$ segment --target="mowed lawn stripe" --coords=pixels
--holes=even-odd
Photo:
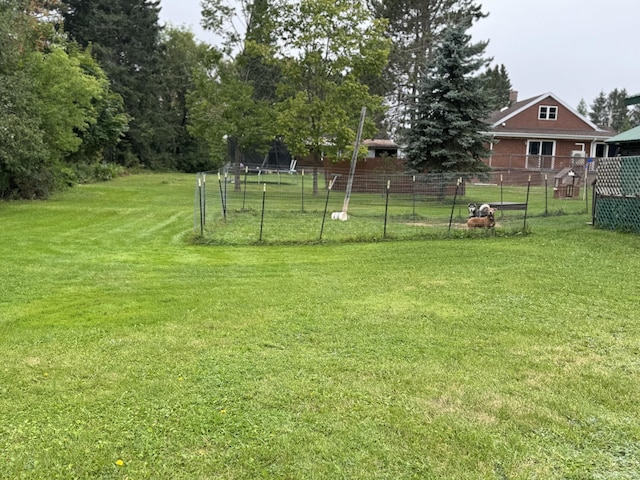
[[[185,175],[135,175],[71,190],[47,202],[4,203],[0,250],[0,346],[5,360],[0,368],[0,460],[5,478],[434,478],[632,478],[640,468],[638,417],[640,334],[637,319],[639,237],[591,229],[585,216],[539,219],[528,236],[336,245],[212,247],[190,244],[193,223],[193,177]]]

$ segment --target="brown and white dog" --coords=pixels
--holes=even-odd
[[[467,220],[467,228],[493,228],[495,225],[495,220],[494,213],[495,211],[492,207],[488,212],[486,216],[482,217],[472,217]]]

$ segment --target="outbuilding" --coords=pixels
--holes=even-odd
[[[581,176],[571,167],[567,167],[554,176],[554,198],[578,198],[581,180]]]
[[[636,127],[621,133],[606,140],[606,143],[610,145],[610,150],[615,154],[611,156],[636,156],[640,155],[640,126]]]

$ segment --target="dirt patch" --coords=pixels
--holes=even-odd
[[[404,225],[419,227],[433,227],[448,228],[450,224],[446,223],[438,223],[416,222],[408,222]],[[452,223],[451,228],[458,229],[467,229],[466,223],[462,224],[456,223]],[[498,228],[501,224],[496,223],[494,228]]]
[[[415,222],[409,222],[405,224],[409,226],[422,227],[433,227],[448,228],[450,224],[446,223],[437,223]],[[454,228],[466,228],[466,224],[452,224],[451,227]]]

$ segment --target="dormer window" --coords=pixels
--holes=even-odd
[[[537,117],[541,120],[556,120],[557,118],[557,113],[558,107],[556,106],[540,106],[539,109],[539,117]]]

